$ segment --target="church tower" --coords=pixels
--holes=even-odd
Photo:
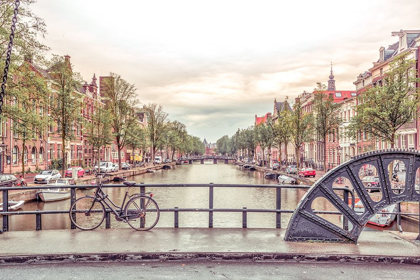
[[[332,67],[332,61],[331,63],[331,73],[329,77],[328,85],[328,89],[326,90],[330,91],[334,91],[336,90],[334,77]]]

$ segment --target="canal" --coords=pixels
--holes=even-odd
[[[154,173],[146,173],[129,179],[139,183],[174,184],[206,184],[210,183],[221,184],[278,184],[275,180],[265,179],[263,173],[244,170],[238,166],[219,163],[205,162],[205,164],[195,163],[191,165],[187,164],[180,166],[175,166],[169,170],[160,170]],[[266,188],[245,188],[234,187],[230,188],[214,188],[214,208],[221,208],[242,209],[242,207],[264,209],[275,209],[276,201],[276,189]],[[208,202],[209,188],[187,187],[170,187],[168,188],[150,188],[145,191],[152,191],[161,209],[178,207],[183,208],[208,208]],[[179,227],[208,227],[208,212],[181,212],[179,216]],[[214,212],[214,227],[237,228],[242,228],[242,213],[228,213]],[[248,213],[248,228],[274,228],[276,223],[274,213]],[[42,226],[44,230],[53,229],[70,229],[70,221],[67,214],[42,215]],[[26,203],[23,210],[27,211],[42,210],[68,210],[70,206],[70,200],[54,202],[34,202]],[[293,210],[306,192],[304,189],[282,189],[282,208]],[[35,230],[35,215],[16,215],[10,217],[10,230]],[[174,212],[161,212],[161,217],[157,227],[174,227]],[[121,203],[125,193],[125,188],[105,189],[114,202]],[[334,211],[327,202],[320,200],[312,207],[317,210]],[[403,230],[417,232],[418,228],[417,224],[403,221]],[[112,215],[111,220],[111,228],[124,228],[129,227],[124,223],[115,221]],[[287,227],[291,214],[282,214],[282,229]],[[77,190],[77,197],[92,193],[93,190]],[[340,217],[330,215],[328,219],[337,224],[341,224]],[[380,228],[368,226],[364,230],[380,230]],[[397,230],[395,223],[386,229]]]

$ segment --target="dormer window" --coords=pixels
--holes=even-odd
[[[383,62],[385,59],[385,49],[386,48],[382,47],[380,49],[380,62]]]
[[[405,33],[399,35],[399,47],[400,51],[401,51],[407,48],[407,37]]]

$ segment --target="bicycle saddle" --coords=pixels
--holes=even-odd
[[[123,184],[129,187],[131,187],[135,185],[137,183],[134,181],[124,181]]]

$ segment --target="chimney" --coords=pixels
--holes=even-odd
[[[65,58],[65,62],[70,63],[70,58],[72,58],[68,55],[65,55],[64,58]]]

